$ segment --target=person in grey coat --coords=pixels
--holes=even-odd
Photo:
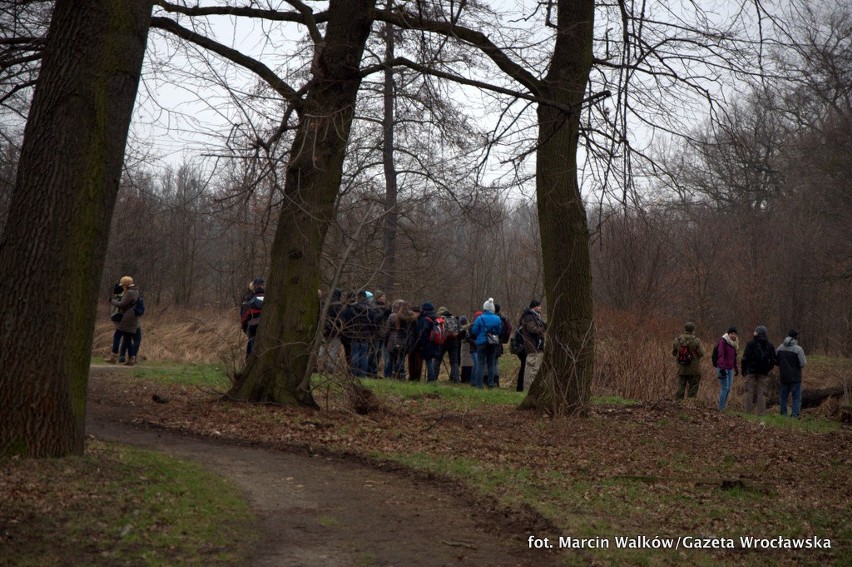
[[[127,365],[131,366],[135,365],[138,348],[137,333],[140,323],[134,308],[140,296],[138,289],[135,285],[132,277],[124,275],[119,282],[124,291],[120,299],[114,298],[109,301],[122,316],[115,322],[116,328],[115,339],[125,339],[129,345]],[[115,363],[118,357],[118,341],[114,340],[112,352],[105,362]]]
[[[802,369],[806,364],[806,357],[803,349],[798,343],[798,332],[791,329],[781,345],[777,348],[776,355],[780,378],[780,414],[786,416],[788,396],[792,395],[792,410],[791,417],[799,417],[801,402]]]

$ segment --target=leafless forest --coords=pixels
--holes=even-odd
[[[580,174],[590,230],[595,315],[601,346],[631,337],[666,344],[685,320],[696,320],[700,336],[715,337],[731,324],[746,330],[765,323],[779,340],[788,328],[798,328],[810,352],[848,355],[852,341],[852,187],[852,21],[848,4],[792,2],[774,19],[764,18],[765,43],[750,75],[742,73],[708,106],[707,118],[690,123],[671,116],[692,113],[689,104],[644,109],[665,119],[653,125],[623,119],[635,93],[619,94],[588,107],[580,127],[586,162]],[[533,141],[527,133],[520,98],[506,105],[500,118],[481,119],[486,110],[445,79],[402,67],[366,76],[359,98],[334,219],[323,246],[322,287],[389,289],[392,298],[435,302],[459,313],[471,312],[491,295],[507,313],[516,316],[531,298],[545,296],[535,193],[530,188]],[[144,138],[132,138],[113,220],[102,286],[104,298],[118,276],[133,274],[152,310],[234,309],[250,278],[266,273],[280,208],[288,206],[280,171],[287,154],[273,148],[277,139],[289,136],[262,114],[270,107],[266,85],[256,84],[238,92],[220,73],[234,113],[245,117],[239,127],[215,132],[221,144],[164,166]],[[416,41],[381,29],[366,50],[362,67],[376,66],[400,53],[417,53],[482,67],[469,50]],[[0,57],[3,115],[25,118],[29,98],[17,44],[5,43]],[[195,80],[217,68],[217,56],[172,45],[194,65],[179,74],[149,45],[150,61],[142,81]],[[21,121],[5,120],[0,141],[0,227],[10,198],[22,136]],[[6,9],[4,25],[29,26],[34,34],[47,19]],[[598,134],[607,123],[617,125],[631,137],[607,147]],[[390,200],[387,153],[393,153],[394,195]],[[309,61],[287,67],[292,78],[305,75]],[[715,88],[711,70],[706,72],[708,98]],[[157,38],[167,42],[168,32],[160,28]],[[294,60],[304,46],[296,42]]]

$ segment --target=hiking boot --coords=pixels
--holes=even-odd
[[[127,366],[134,366],[136,363],[136,358],[135,356],[131,356],[124,365]]]
[[[126,357],[124,356],[119,356],[118,360],[118,364],[125,364],[126,362]]]
[[[117,362],[118,354],[116,353],[111,353],[110,356],[105,359],[105,362],[113,364]]]

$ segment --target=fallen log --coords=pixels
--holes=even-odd
[[[818,407],[827,400],[833,398],[840,398],[846,393],[846,389],[841,386],[826,388],[818,388],[802,389],[801,409]],[[771,380],[767,388],[767,407],[778,406],[780,398],[780,383],[777,379]]]

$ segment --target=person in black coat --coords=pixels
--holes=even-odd
[[[746,412],[761,415],[765,414],[766,408],[766,390],[768,382],[768,376],[777,363],[776,350],[767,337],[767,328],[761,325],[755,329],[753,339],[749,341],[745,347],[740,367],[745,378],[744,408]]]

